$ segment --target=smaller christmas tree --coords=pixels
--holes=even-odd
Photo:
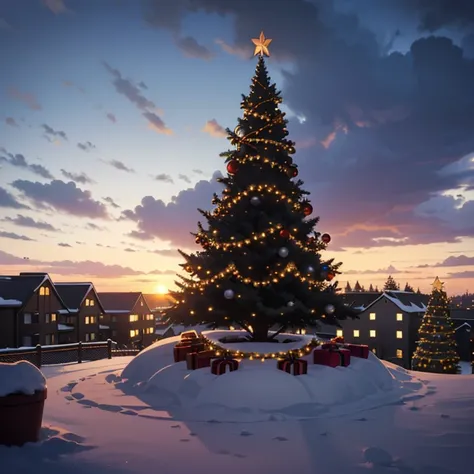
[[[449,314],[449,303],[446,293],[443,289],[443,284],[437,276],[433,284],[433,290],[424,316],[419,331],[419,337],[418,346],[413,356],[411,369],[426,372],[453,374],[458,373],[458,364],[460,359],[457,352],[454,326]]]
[[[396,291],[400,290],[400,286],[399,285],[391,275],[389,275],[383,289],[385,290],[383,291]]]

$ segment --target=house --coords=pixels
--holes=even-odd
[[[31,347],[38,344],[45,345],[58,344],[59,336],[63,328],[58,320],[59,311],[67,309],[47,273],[20,273],[18,276],[0,276],[0,347]]]
[[[168,308],[173,304],[173,300],[169,295],[165,294],[166,295],[160,294],[144,294],[145,301],[146,301],[149,307],[157,322],[161,320],[161,316],[163,311]]]
[[[366,344],[380,358],[393,362],[406,368],[410,368],[412,355],[416,348],[416,342],[418,338],[418,330],[427,307],[429,296],[410,292],[398,291],[387,291],[368,302],[357,301],[361,305],[353,304],[360,309],[359,319],[341,321],[342,328],[337,334],[343,336],[346,342],[351,343]]]
[[[99,292],[98,297],[104,310],[104,317],[101,324],[110,328],[109,337],[120,345],[125,346],[146,347],[156,340],[155,331],[155,318],[141,292]]]
[[[59,323],[63,326],[69,328],[60,332],[59,339],[60,343],[87,342],[107,339],[109,327],[102,324],[104,315],[104,310],[92,283],[81,283],[57,282],[53,284],[61,298],[67,306],[67,310],[59,310]]]

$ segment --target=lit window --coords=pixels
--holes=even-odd
[[[360,335],[360,331],[356,329],[353,332],[353,336],[354,338],[358,338]]]
[[[399,321],[403,321],[403,314],[401,313],[397,313],[396,316],[396,320]]]
[[[44,296],[50,293],[49,292],[49,291],[47,293],[47,289],[48,290],[50,289],[46,287],[41,287],[39,292],[40,296]]]
[[[85,319],[85,324],[94,324],[98,321],[97,320],[96,316],[86,316]]]
[[[155,329],[154,327],[148,327],[150,328],[145,328],[144,333],[147,334],[153,334],[153,333]]]
[[[376,320],[376,313],[370,313],[369,315],[369,319],[372,320]]]
[[[85,306],[89,306],[90,305],[90,301],[91,300],[87,299],[85,301]]]
[[[402,357],[403,359],[403,351],[401,349],[397,349],[396,352],[396,357],[401,359]]]
[[[57,315],[54,313],[52,313],[51,316],[51,322],[56,322],[57,318]]]
[[[90,306],[94,306],[95,304],[94,300],[92,298],[90,301]]]
[[[50,295],[50,289],[49,287],[45,287],[45,295],[48,296]],[[54,336],[53,334],[53,338],[54,340]]]
[[[130,315],[129,317],[129,321],[131,322],[135,322],[139,320],[139,319],[138,315]]]
[[[96,338],[96,334],[94,333],[86,333],[85,336],[85,341],[88,342],[94,341]]]
[[[398,339],[402,339],[403,337],[403,332],[401,331],[396,331],[396,336]]]
[[[23,317],[23,323],[26,324],[32,324],[32,317],[31,313],[25,313]]]
[[[371,338],[375,338],[376,336],[376,330],[371,330],[370,329],[369,334]]]
[[[337,329],[336,332],[336,336],[339,337],[343,337],[343,330],[341,329]]]
[[[134,329],[130,330],[130,337],[132,338],[136,336],[138,336],[139,332],[137,329]]]
[[[143,301],[140,302],[141,306],[145,305],[144,304]]]

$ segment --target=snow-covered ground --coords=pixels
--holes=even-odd
[[[277,370],[275,360],[243,360],[237,371],[218,376],[212,375],[208,368],[187,372],[184,362],[173,364],[172,347],[178,338],[170,338],[152,346],[133,359],[128,357],[73,365],[48,367],[43,370],[48,382],[48,398],[46,402],[42,443],[21,448],[0,448],[1,471],[18,474],[83,474],[207,473],[212,472],[258,474],[335,474],[467,474],[472,472],[471,452],[474,448],[474,375],[441,375],[410,372],[371,356],[366,360],[353,358],[349,367],[331,368],[309,364],[308,375],[296,377]]]

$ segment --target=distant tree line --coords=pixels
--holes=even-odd
[[[378,289],[378,285],[374,287],[371,283],[367,291],[364,286],[357,281],[356,282],[353,288],[348,281],[345,288],[345,292],[375,292],[377,293],[382,292]],[[389,275],[383,287],[382,291],[401,291],[400,284],[390,275]],[[415,292],[413,285],[412,286],[407,282],[405,286],[403,291],[406,292],[421,294],[419,287]]]

